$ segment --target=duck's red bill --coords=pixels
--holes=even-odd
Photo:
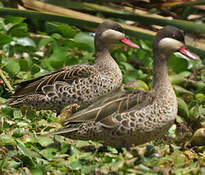
[[[187,49],[186,48],[185,46],[182,46],[179,51],[180,53],[186,56],[191,59],[196,60],[200,60],[200,58],[196,55],[191,52]]]
[[[125,37],[120,41],[127,45],[134,48],[139,48],[139,46],[129,40]]]

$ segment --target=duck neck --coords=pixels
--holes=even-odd
[[[153,89],[157,90],[158,92],[160,88],[161,89],[165,89],[166,87],[166,89],[171,87],[171,85],[168,75],[168,61],[167,57],[169,57],[170,56],[162,53],[157,52],[155,53],[154,54],[154,66],[153,83]]]
[[[105,43],[102,42],[101,45],[96,45],[96,57],[95,64],[99,66],[99,69],[104,68],[108,69],[110,68],[114,68],[111,66],[115,66],[113,65],[117,64],[110,54],[108,47]]]

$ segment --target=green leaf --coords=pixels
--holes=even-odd
[[[27,24],[25,23],[19,23],[21,24],[17,24],[10,28],[8,32],[8,34],[14,37],[23,37],[28,36],[28,31]]]
[[[56,46],[52,54],[49,58],[48,60],[51,66],[55,68],[55,69],[59,68],[63,66],[67,58],[67,53],[65,49],[65,48],[58,46]]]
[[[6,107],[1,107],[1,116],[4,116],[8,118],[12,118],[13,116],[13,109],[11,107],[5,106]]]
[[[18,61],[21,71],[28,71],[29,69],[29,65],[28,60],[24,59],[19,59],[19,61]]]
[[[54,40],[51,38],[44,38],[43,40],[42,38],[38,44],[38,49],[41,49],[42,47],[46,47],[48,44],[49,43]]]
[[[63,36],[69,38],[73,38],[74,37],[76,33],[75,32],[72,28],[73,27],[69,27],[71,26],[64,24],[60,24],[62,25],[58,25],[57,28],[62,34]]]
[[[44,175],[44,173],[42,169],[38,168],[32,168],[31,170],[31,174],[34,175]]]
[[[30,158],[31,160],[33,155],[33,153],[29,150],[31,149],[29,149],[25,146],[24,142],[20,141],[22,140],[17,139],[16,141],[18,150],[24,155]]]
[[[92,52],[93,50],[94,52],[94,37],[90,35],[89,34],[84,32],[82,32],[78,33],[74,38],[74,41],[78,43],[83,43],[89,45],[89,46]]]
[[[27,37],[22,37],[24,38],[15,38],[13,39],[17,42],[15,43],[18,44],[22,46],[27,46],[34,47],[35,49],[36,45],[33,40]]]
[[[188,66],[188,62],[184,59],[182,57],[178,57],[174,55],[172,55],[169,60],[169,65],[168,63],[169,68],[170,68],[175,72],[177,73],[187,70]]]
[[[49,137],[45,137],[41,136],[43,137],[38,137],[38,142],[41,146],[45,147],[53,143],[53,140]]]
[[[199,93],[195,94],[195,97],[198,103],[201,103],[205,102],[205,95],[202,93]]]
[[[130,82],[126,83],[124,88],[127,90],[143,90],[148,91],[149,89],[148,85],[143,81],[141,80],[135,80],[131,81],[128,81]]]
[[[190,120],[189,119],[189,112],[187,104],[185,103],[183,99],[179,98],[177,98],[178,106],[178,114],[186,119]]]
[[[17,74],[20,70],[20,67],[18,63],[12,59],[10,58],[6,66],[5,67],[5,71],[6,71],[13,76]]]
[[[13,131],[13,135],[11,136],[18,138],[19,138],[23,136],[24,136],[25,132],[24,128],[17,128]]]
[[[4,34],[0,33],[0,47],[4,46],[6,44],[11,43],[9,42],[13,41],[12,37],[9,36]]]
[[[0,145],[5,145],[10,144],[15,145],[16,143],[14,139],[14,138],[7,134],[3,133],[0,135]]]
[[[182,87],[177,85],[173,85],[173,87],[177,95],[184,94],[188,94],[192,95],[193,93],[190,91]]]
[[[21,23],[26,19],[22,17],[12,16],[6,16],[4,20],[4,21],[7,25],[8,23],[17,24]]]
[[[50,159],[54,158],[57,151],[57,149],[53,148],[48,148],[44,149],[40,152],[45,158],[49,160]]]

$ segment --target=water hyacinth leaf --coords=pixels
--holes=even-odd
[[[17,128],[13,131],[13,135],[12,136],[16,138],[20,138],[20,137],[24,136],[25,132],[24,128]]]
[[[34,47],[35,49],[36,45],[35,43],[31,38],[25,37],[21,37],[23,38],[15,38],[13,39],[17,42],[15,43],[18,44],[22,46],[27,46]]]
[[[205,82],[201,81],[196,81],[193,85],[196,87],[199,92],[205,92]]]
[[[148,41],[140,40],[140,44],[141,48],[148,51],[152,51],[152,49],[151,45],[152,45],[150,41]]]
[[[184,71],[186,71],[188,67],[188,63],[187,60],[183,59],[185,58],[178,57],[174,55],[172,55],[169,60],[168,67],[169,65],[169,69],[170,67],[174,72],[178,73]]]
[[[9,163],[9,167],[13,168],[17,169],[16,168],[20,167],[21,163],[22,162],[18,162],[14,160],[10,160]]]
[[[31,170],[31,174],[34,175],[44,175],[44,173],[42,169],[38,168],[32,168]]]
[[[188,94],[192,95],[193,93],[190,91],[182,87],[177,85],[173,85],[173,87],[177,95],[184,94]]]
[[[53,39],[51,38],[45,38],[41,39],[38,43],[38,49],[41,49],[42,47],[46,47],[49,43],[53,41]]]
[[[11,43],[9,42],[13,41],[12,37],[9,36],[4,34],[0,33],[0,48],[6,44]]]
[[[92,52],[95,50],[92,50],[90,46],[88,44],[82,43],[77,42],[72,40],[65,40],[64,44],[65,46],[66,47],[70,49],[77,48],[80,50],[84,50],[87,51]]]
[[[195,93],[195,97],[198,103],[200,103],[198,104],[202,103],[200,104],[205,103],[205,95],[202,93],[197,93],[196,95]]]
[[[32,151],[25,146],[24,142],[20,141],[22,140],[17,139],[16,141],[18,150],[24,155],[30,158],[30,159],[33,163],[32,158],[34,156]]]
[[[55,41],[62,39],[62,35],[58,33],[55,33],[50,36],[54,39],[55,39]],[[55,42],[55,44],[56,44],[56,43]]]
[[[178,74],[179,75],[184,77],[188,77],[191,76],[192,73],[188,71],[183,71]]]
[[[185,81],[185,77],[182,75],[178,75],[180,74],[176,75],[170,75],[169,78],[173,86],[174,85],[182,85]]]
[[[14,25],[14,24],[18,24],[23,22],[23,21],[26,19],[22,17],[10,16],[6,16],[4,19],[5,24],[6,24],[10,23]]]
[[[73,38],[76,34],[76,32],[71,28],[73,27],[69,27],[71,26],[64,24],[60,24],[62,25],[59,25],[56,27],[61,33],[64,37],[69,38]]]
[[[31,69],[31,73],[34,74],[35,74],[41,71],[41,67],[39,65],[35,64],[33,64]]]
[[[128,81],[130,82],[126,83],[124,88],[127,90],[143,90],[148,91],[149,89],[148,85],[143,81],[141,80],[135,80],[131,81]]]
[[[54,49],[53,53],[52,54],[48,59],[49,63],[53,68],[57,69],[61,67],[62,67],[65,62],[67,57],[67,53],[65,49],[65,48],[58,46],[57,45]]]
[[[9,59],[9,60],[6,66],[5,65],[5,70],[10,74],[12,75],[10,76],[13,76],[17,74],[20,70],[20,67],[18,63],[12,59]]]
[[[128,71],[134,71],[135,69],[132,65],[126,62],[120,62],[121,65],[123,65],[125,70]]]
[[[19,23],[21,24],[17,24],[10,28],[8,32],[8,35],[11,35],[13,37],[24,37],[28,36],[28,28],[26,23]]]
[[[6,145],[11,144],[12,145],[16,145],[16,143],[13,137],[11,137],[11,136],[4,133],[3,132],[0,136],[0,145]]]
[[[21,71],[29,71],[29,65],[28,60],[24,59],[19,59],[18,61]]]
[[[49,160],[50,159],[54,158],[55,155],[58,150],[55,148],[45,148],[47,149],[42,149],[44,150],[40,151],[40,155],[41,153],[45,158]]]
[[[90,35],[88,34],[90,33],[81,32],[79,33],[76,35],[75,34],[74,40],[75,42],[87,44],[90,48],[90,51],[94,51],[94,37]]]
[[[38,142],[41,146],[45,147],[53,143],[53,140],[49,137],[45,137],[41,136],[43,137],[38,137]]]
[[[0,112],[1,116],[3,116],[8,118],[12,118],[13,116],[13,109],[11,107],[5,106],[3,107],[1,107],[1,112],[0,110],[1,114]]]
[[[189,112],[187,104],[186,104],[182,98],[177,98],[178,106],[178,114],[183,117],[187,120],[187,118],[189,122]]]

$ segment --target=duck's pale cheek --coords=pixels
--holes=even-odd
[[[171,53],[175,52],[181,48],[184,44],[181,42],[175,39],[171,38],[164,38],[160,40],[158,45],[160,50],[162,50],[167,53]]]
[[[109,29],[107,30],[104,32],[103,32],[101,36],[102,36],[102,39],[109,40],[116,40],[116,41],[120,40],[125,37],[125,34],[115,30]]]

